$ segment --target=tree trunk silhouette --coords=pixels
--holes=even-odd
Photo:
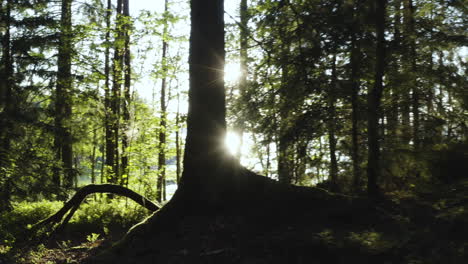
[[[123,93],[124,94],[122,106],[123,115],[122,134],[122,142],[121,167],[120,184],[123,186],[128,186],[129,178],[129,171],[128,167],[129,159],[128,153],[129,141],[128,134],[130,118],[130,111],[129,109],[131,101],[130,86],[131,88],[131,64],[130,41],[130,26],[131,20],[129,10],[129,0],[123,0],[123,12],[124,24],[121,29],[124,31],[123,70],[124,74]]]
[[[386,6],[386,0],[385,0],[375,2],[375,25],[377,34],[376,53],[376,60],[374,81],[374,85],[368,93],[368,164],[367,169],[368,183],[367,187],[369,196],[375,198],[381,193],[377,182],[381,174],[380,159],[379,124],[380,108],[383,89],[383,79],[385,67],[385,18],[386,14],[385,10]]]
[[[91,159],[91,183],[94,184],[96,183],[96,177],[95,173],[96,169],[96,155],[97,141],[96,136],[97,138],[97,129],[94,129],[93,132],[93,137],[92,146],[93,144]]]
[[[59,182],[61,172],[63,172],[63,178],[62,185],[67,188],[72,188],[74,178],[73,165],[73,153],[72,144],[71,123],[72,108],[71,104],[72,82],[71,70],[72,48],[72,37],[71,10],[72,0],[62,0],[61,11],[61,29],[58,50],[57,75],[57,79],[55,95],[55,133],[54,144],[56,161],[61,163],[60,167],[54,171],[54,182]]]
[[[162,51],[161,66],[163,70],[163,75],[161,81],[160,108],[160,126],[159,130],[158,163],[159,168],[158,169],[157,192],[157,198],[158,202],[163,202],[166,198],[165,190],[166,172],[166,150],[167,118],[166,92],[167,86],[167,76],[168,72],[167,69],[168,65],[167,60],[167,55],[168,43],[166,38],[168,33],[168,21],[165,21],[163,32]],[[164,13],[167,17],[168,7],[168,0],[165,0],[164,5]]]
[[[182,153],[181,148],[180,127],[181,120],[180,115],[180,93],[178,90],[177,95],[177,106],[176,119],[175,130],[176,128],[175,134],[176,154],[176,178],[177,184],[179,183],[181,175],[181,157]]]
[[[352,139],[352,146],[351,153],[353,168],[353,188],[356,192],[360,190],[361,182],[361,172],[360,165],[361,161],[359,153],[359,129],[358,125],[359,119],[359,111],[360,111],[358,103],[360,86],[360,62],[361,55],[359,39],[358,39],[361,35],[360,30],[359,16],[360,4],[360,0],[354,0],[352,29],[351,36],[351,74],[350,79],[352,87],[351,89],[352,123],[351,133]]]
[[[290,106],[288,103],[289,94],[288,96],[288,71],[287,62],[288,54],[286,50],[282,50],[282,58],[283,64],[281,68],[281,85],[279,89],[279,130],[277,150],[277,156],[278,176],[279,182],[285,185],[291,184],[292,180],[292,169],[291,162],[293,158],[293,154],[290,146],[292,142],[287,135],[287,131],[289,127]],[[290,47],[286,42],[285,47]]]
[[[184,158],[184,166],[179,188],[176,192],[175,196],[183,194],[207,205],[215,204],[223,200],[227,194],[226,189],[230,188],[226,185],[230,172],[228,161],[228,156],[223,147],[226,130],[226,120],[225,95],[223,74],[225,54],[224,47],[224,6],[222,0],[211,1],[208,6],[203,0],[192,0],[191,5],[191,28],[189,70],[190,79],[189,100],[189,112],[187,118],[187,134]]]
[[[14,82],[13,61],[11,51],[11,35],[10,31],[11,23],[11,10],[12,4],[11,0],[7,0],[4,7],[2,0],[0,8],[1,12],[0,16],[5,30],[1,39],[2,53],[0,68],[0,95],[0,109],[3,109],[0,113],[0,170],[6,170],[10,163],[11,139],[10,135],[13,124],[11,120],[14,112],[13,89]],[[0,212],[6,211],[10,211],[12,208],[10,201],[11,195],[10,181],[8,178],[0,187]]]
[[[400,62],[402,58],[401,53],[401,0],[395,0],[393,3],[393,26],[392,30],[393,36],[393,50],[391,56],[389,56],[388,73],[388,79],[387,86],[390,94],[389,99],[390,104],[385,109],[384,115],[387,121],[385,127],[385,137],[389,140],[385,145],[390,149],[396,147],[400,142],[400,136],[399,129],[401,129],[399,122],[401,89],[401,71]]]
[[[332,64],[332,72],[331,81],[329,87],[329,91],[327,100],[328,118],[328,123],[327,121],[328,129],[329,150],[330,160],[329,177],[331,186],[330,187],[331,190],[336,192],[338,189],[338,165],[336,155],[336,121],[336,112],[335,105],[336,99],[335,97],[337,81],[336,62],[336,54],[334,54]]]
[[[1,39],[2,51],[2,58],[0,66],[0,76],[2,81],[0,83],[0,109],[3,109],[0,113],[0,125],[2,128],[0,131],[0,169],[7,165],[11,145],[9,133],[10,133],[12,125],[11,119],[14,111],[13,92],[13,61],[11,51],[11,35],[10,31],[11,23],[11,1],[7,0],[3,7],[3,0],[0,7],[2,11],[1,14],[1,20],[3,21],[5,30]]]
[[[105,179],[108,181],[112,179],[114,173],[113,169],[115,157],[115,147],[112,126],[113,114],[112,116],[111,101],[110,78],[110,49],[111,41],[110,43],[111,21],[111,10],[112,6],[111,0],[107,0],[107,7],[105,17],[106,22],[105,47],[105,60],[104,73],[105,77],[104,92],[105,121],[105,167],[104,165]]]
[[[113,150],[112,164],[110,164],[111,168],[111,172],[107,182],[115,184],[119,183],[121,174],[119,166],[119,161],[120,153],[119,155],[120,119],[121,91],[122,81],[123,60],[124,50],[124,45],[122,45],[122,41],[124,41],[123,27],[123,19],[122,15],[123,1],[119,0],[117,2],[115,33],[114,48],[114,56],[112,60],[112,86],[110,98],[110,126],[112,135],[111,136],[112,143],[110,146]]]
[[[420,105],[420,92],[418,87],[418,83],[416,78],[417,74],[416,51],[416,35],[414,21],[414,11],[415,13],[413,2],[412,0],[404,0],[404,14],[405,36],[405,48],[406,50],[404,58],[405,69],[409,78],[408,83],[408,91],[411,91],[411,99],[412,117],[413,121],[412,126],[413,130],[412,133],[413,149],[418,152],[420,145],[419,129],[420,125],[420,115],[419,111]]]

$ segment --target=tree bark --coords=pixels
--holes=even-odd
[[[411,91],[411,102],[413,118],[413,132],[412,130],[413,149],[418,152],[420,145],[419,129],[420,125],[420,114],[419,110],[420,104],[420,92],[418,86],[417,80],[416,45],[415,38],[416,40],[416,35],[414,21],[414,8],[412,0],[404,0],[404,12],[405,34],[405,45],[407,50],[405,58],[405,64],[408,71],[408,78],[409,76],[408,84]]]
[[[105,66],[104,70],[105,78],[104,90],[105,122],[105,167],[104,171],[105,173],[105,178],[108,182],[111,180],[114,174],[113,169],[115,157],[115,149],[113,137],[112,122],[113,119],[111,105],[110,77],[110,47],[111,15],[111,10],[112,6],[111,0],[107,0],[106,19],[105,50]]]
[[[368,94],[368,165],[367,169],[368,183],[367,187],[369,196],[376,199],[380,194],[380,190],[378,184],[378,180],[381,174],[380,159],[379,125],[379,120],[381,100],[383,92],[383,80],[385,64],[385,18],[386,14],[385,9],[387,0],[375,1],[375,25],[377,34],[376,53],[376,60],[374,81],[374,85]]]
[[[95,169],[96,167],[96,155],[97,141],[96,139],[97,135],[97,131],[95,128],[93,131],[93,140],[92,142],[93,146],[91,158],[91,183],[94,184],[96,183]]]
[[[176,178],[177,184],[179,184],[181,175],[181,153],[180,124],[180,91],[178,91],[177,94],[177,104],[176,121],[176,125],[175,123],[176,129],[175,133],[176,153]]]
[[[388,124],[388,128],[389,142],[392,146],[396,146],[400,142],[399,137],[400,137],[399,128],[400,130],[399,123],[400,105],[401,103],[400,96],[401,90],[401,71],[400,62],[402,57],[401,54],[401,0],[394,0],[394,8],[393,31],[394,36],[393,41],[394,42],[393,47],[393,60],[389,63],[391,63],[391,69],[392,73],[389,74],[389,86],[391,94],[391,104],[387,112]]]
[[[278,178],[279,182],[285,185],[291,184],[292,180],[292,170],[291,162],[293,158],[293,154],[290,146],[291,142],[287,135],[287,131],[289,127],[288,121],[290,113],[290,106],[288,103],[289,94],[288,96],[288,68],[286,64],[286,59],[288,55],[284,50],[282,56],[284,65],[282,65],[282,70],[281,85],[279,93],[279,117],[280,121],[277,156],[278,174]],[[290,45],[285,44],[286,48]]]
[[[14,112],[13,91],[13,61],[11,53],[11,36],[10,32],[11,22],[11,1],[7,0],[4,7],[2,0],[1,13],[1,17],[4,27],[3,35],[1,40],[2,48],[2,57],[0,68],[0,76],[2,81],[0,83],[0,111],[0,124],[2,128],[0,131],[0,169],[7,165],[11,145],[9,133],[11,130],[12,124],[11,119]]]
[[[159,167],[158,170],[157,193],[157,199],[159,203],[165,200],[165,192],[166,170],[166,150],[167,116],[166,96],[167,82],[167,57],[168,41],[167,43],[168,25],[169,21],[165,21],[163,32],[162,51],[161,66],[163,70],[163,75],[161,81],[160,106],[160,126],[159,130],[158,163]],[[168,0],[165,0],[164,5],[164,12],[166,18],[168,9]]]
[[[223,0],[212,0],[209,5],[203,0],[191,0],[191,29],[189,67],[190,82],[189,95],[189,109],[187,123],[187,134],[184,158],[184,169],[179,186],[171,202],[175,200],[180,196],[189,197],[188,199],[183,199],[193,203],[202,203],[208,208],[214,206],[220,206],[221,201],[224,202],[234,195],[233,191],[237,189],[235,184],[240,178],[234,177],[235,166],[224,147],[224,140],[226,132],[226,121],[225,94],[223,74],[225,56],[224,45],[224,15]]]
[[[111,165],[112,169],[107,182],[115,184],[119,183],[121,174],[119,166],[119,156],[120,118],[121,92],[122,80],[122,74],[123,66],[122,62],[124,53],[124,48],[121,41],[124,40],[124,36],[122,27],[123,25],[122,12],[123,0],[117,0],[116,21],[116,35],[114,43],[114,56],[112,62],[112,73],[113,77],[112,82],[112,87],[110,99],[110,108],[111,112],[110,125],[112,135],[111,136],[112,143],[110,147],[113,147],[113,162]]]
[[[11,162],[9,157],[11,150],[11,141],[10,132],[13,124],[11,119],[14,113],[13,89],[14,81],[13,61],[11,51],[11,36],[10,32],[11,22],[11,12],[12,4],[11,0],[6,0],[5,6],[2,0],[0,7],[1,12],[0,16],[4,26],[4,30],[1,41],[2,49],[2,54],[0,68],[0,96],[0,161],[0,171],[7,170]],[[11,211],[13,208],[11,204],[11,179],[6,178],[0,186],[0,213],[6,211]]]
[[[330,187],[331,191],[338,192],[338,165],[336,155],[336,130],[335,126],[336,122],[336,113],[335,104],[336,100],[335,95],[336,91],[335,90],[337,84],[336,61],[336,53],[333,57],[332,68],[332,73],[328,96],[328,107],[328,132],[330,161],[329,176],[331,186]]]
[[[129,0],[123,0],[123,13],[124,23],[123,27],[124,35],[124,59],[123,67],[124,75],[124,80],[123,91],[124,95],[122,107],[123,109],[122,139],[121,169],[120,182],[121,186],[128,186],[129,178],[129,171],[128,167],[129,159],[128,153],[129,143],[128,134],[130,118],[130,113],[129,109],[131,101],[130,89],[131,87],[131,64],[130,41],[130,21],[131,19],[129,11]]]
[[[72,108],[71,104],[72,82],[71,70],[72,44],[71,0],[62,0],[61,13],[61,30],[58,51],[58,58],[57,79],[55,99],[55,127],[56,131],[54,140],[55,154],[56,160],[61,163],[61,169],[55,170],[54,180],[56,183],[60,181],[60,171],[63,171],[63,186],[70,189],[73,185],[74,176],[73,165],[73,151],[72,144],[71,123]]]
[[[360,46],[358,37],[361,35],[360,30],[359,14],[360,8],[360,0],[355,0],[353,10],[353,20],[351,38],[351,76],[350,78],[352,87],[351,92],[352,118],[352,127],[351,131],[352,141],[352,148],[351,152],[353,168],[353,188],[357,193],[361,188],[361,172],[360,165],[361,161],[359,153],[359,129],[358,125],[359,119],[359,104],[358,104],[360,85],[360,63],[359,63],[361,56]]]

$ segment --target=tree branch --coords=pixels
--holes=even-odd
[[[89,195],[95,193],[110,193],[126,197],[131,199],[140,205],[146,208],[151,211],[156,211],[162,207],[158,204],[153,202],[139,194],[125,187],[119,185],[107,184],[90,184],[79,189],[71,199],[65,203],[63,207],[59,211],[47,218],[41,221],[34,225],[32,229],[35,230],[50,223],[54,224],[59,222],[65,215],[69,210],[70,212],[67,216],[65,221],[61,224],[61,229],[68,222],[83,200]]]

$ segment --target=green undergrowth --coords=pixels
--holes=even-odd
[[[31,228],[34,224],[58,211],[63,206],[63,202],[57,201],[17,202],[13,204],[14,210],[0,214],[0,262],[9,260],[5,263],[49,263],[43,259],[51,255],[60,256],[64,263],[74,263],[65,260],[71,256],[63,255],[64,249],[74,251],[71,259],[78,254],[77,247],[94,247],[98,241],[107,238],[117,239],[125,233],[129,228],[149,215],[149,211],[130,200],[117,198],[110,200],[100,197],[92,197],[84,201],[64,229],[51,238],[42,236],[40,240],[32,239],[37,235],[32,233]],[[50,234],[51,229],[45,231]]]
[[[318,214],[321,208],[291,212],[281,208],[269,215],[264,215],[260,207],[250,215],[239,215],[189,216],[174,221],[174,225],[159,232],[145,234],[149,239],[133,243],[130,250],[135,253],[126,260],[120,258],[112,263],[160,263],[339,263],[437,264],[442,263],[467,264],[468,257],[468,180],[462,180],[455,183],[418,182],[414,187],[409,186],[406,190],[386,194],[388,202],[369,210],[351,211],[347,210],[345,214],[331,216]],[[25,202],[16,203],[14,212],[0,215],[1,234],[0,263],[82,263],[84,259],[97,254],[117,240],[133,225],[148,215],[147,210],[125,199],[115,199],[109,202],[103,199],[90,198],[82,205],[65,230],[52,241],[43,241],[29,248],[17,248],[18,243],[29,235],[27,227],[59,209],[63,203],[46,201],[33,203]]]

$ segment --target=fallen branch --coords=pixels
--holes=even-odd
[[[77,191],[73,197],[68,201],[64,205],[59,211],[47,218],[39,222],[33,226],[32,230],[36,230],[39,228],[48,224],[56,224],[70,211],[65,220],[62,222],[61,227],[62,227],[68,222],[80,205],[83,200],[89,195],[95,193],[110,193],[126,197],[131,199],[140,205],[146,208],[151,211],[155,211],[161,208],[161,206],[149,200],[143,196],[125,187],[119,185],[107,184],[95,185],[97,184],[92,184],[83,187]]]

